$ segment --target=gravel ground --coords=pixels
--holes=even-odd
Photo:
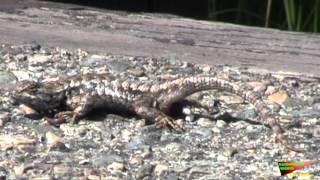
[[[175,59],[157,59],[150,57],[136,57],[111,54],[93,54],[82,50],[70,51],[56,47],[48,48],[35,43],[15,46],[5,45],[0,46],[0,148],[0,177],[10,179],[171,179],[280,179],[280,172],[277,166],[278,161],[299,161],[319,159],[320,125],[320,78],[298,74],[275,73],[260,69],[250,69],[242,67],[201,65],[182,62]],[[126,77],[135,77],[142,81],[153,79],[161,81],[194,74],[203,74],[215,76],[239,83],[246,83],[255,90],[265,94],[264,99],[274,112],[293,144],[305,150],[301,153],[292,152],[275,142],[271,130],[260,121],[253,106],[244,103],[242,99],[232,94],[213,90],[200,92],[188,97],[210,108],[208,110],[191,105],[183,107],[184,114],[176,120],[185,123],[187,130],[183,133],[178,133],[165,128],[160,128],[150,125],[145,125],[145,120],[134,117],[127,117],[109,113],[99,112],[82,120],[78,125],[63,124],[59,127],[51,126],[33,110],[23,105],[15,105],[8,94],[18,80],[49,80],[63,74],[69,75],[90,73],[89,72],[101,73],[110,72]],[[298,175],[303,172],[319,174],[319,165],[314,167],[296,171]],[[283,179],[294,178],[287,175]]]

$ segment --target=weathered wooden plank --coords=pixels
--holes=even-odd
[[[108,52],[119,54],[139,55],[172,58],[199,63],[244,65],[262,67],[277,71],[291,71],[303,73],[311,73],[320,75],[320,36],[316,34],[296,33],[275,30],[241,26],[219,23],[200,21],[172,16],[155,14],[130,14],[122,12],[117,12],[90,10],[68,9],[64,6],[52,7],[45,3],[41,5],[48,7],[40,9],[32,7],[9,13],[5,11],[0,12],[0,43],[9,43],[14,44],[35,41],[47,46],[59,46],[74,49],[79,48],[99,52]]]

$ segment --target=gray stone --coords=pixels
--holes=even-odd
[[[248,109],[246,110],[241,112],[239,115],[241,119],[254,119],[258,115],[255,109]]]
[[[314,103],[319,103],[320,101],[320,96],[312,96],[307,98],[307,102],[309,106],[316,104]]]
[[[206,128],[200,127],[198,128],[196,128],[190,131],[192,132],[190,133],[195,134],[201,136],[203,138],[208,139],[206,138],[211,138],[212,136],[212,130],[210,128]]]
[[[4,71],[0,71],[0,91],[1,89],[3,90],[7,90],[7,91],[12,89],[14,88],[17,81],[17,79],[12,73]]]
[[[94,55],[89,55],[83,63],[83,65],[91,66],[92,65],[106,65],[107,63],[107,58],[106,56],[98,55],[92,54]]]
[[[302,109],[300,110],[296,110],[291,112],[292,116],[295,117],[320,117],[320,112],[319,110],[307,109]]]
[[[217,120],[216,125],[216,127],[220,129],[224,129],[227,124],[225,121],[221,120]]]
[[[111,62],[107,62],[106,64],[109,68],[110,70],[114,72],[119,73],[126,71],[130,66],[130,64],[125,62],[115,61],[109,61]]]
[[[112,163],[115,162],[123,162],[123,158],[122,157],[112,153],[99,153],[93,157],[92,160],[92,164],[96,167],[106,167]]]
[[[127,146],[129,150],[134,150],[139,149],[145,145],[146,145],[144,139],[140,136],[136,136],[132,138],[130,142],[129,142]]]

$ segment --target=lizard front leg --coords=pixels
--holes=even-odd
[[[74,112],[72,111],[63,111],[61,112],[60,112],[56,114],[55,114],[53,118],[46,118],[46,121],[50,124],[56,126],[58,126],[63,123],[66,123],[68,119],[72,118],[74,116]]]
[[[81,98],[77,97],[70,100],[69,105],[71,110],[67,111],[63,111],[56,114],[55,114],[54,118],[50,119],[47,119],[47,120],[50,124],[57,125],[70,121],[72,124],[77,124],[79,120],[89,113],[91,110],[95,108],[96,98],[89,96],[85,96]],[[71,118],[71,122],[70,120]]]

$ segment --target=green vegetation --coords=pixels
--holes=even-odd
[[[208,20],[229,22],[234,23],[255,26],[262,26],[281,29],[285,30],[296,31],[320,32],[320,0],[249,0],[228,0],[224,1],[212,0],[208,0]]]

